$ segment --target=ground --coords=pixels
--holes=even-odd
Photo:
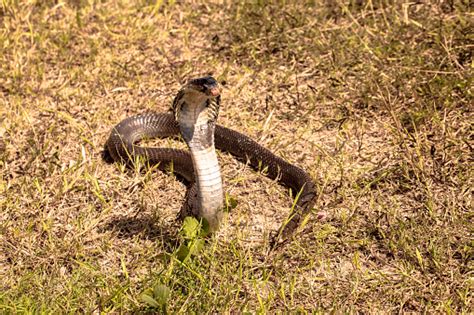
[[[468,1],[362,1],[350,0],[301,2],[283,1],[204,2],[186,1],[112,1],[78,0],[65,1],[3,0],[0,6],[0,311],[8,313],[111,313],[162,312],[201,313],[244,312],[259,313],[320,311],[384,313],[415,312],[473,313],[474,264],[473,221],[473,65],[472,3]],[[112,127],[127,116],[147,111],[167,111],[177,90],[187,79],[211,73],[223,84],[220,124],[243,132],[279,155],[309,172],[317,184],[319,194],[313,213],[286,246],[270,252],[268,245],[269,236],[289,214],[292,203],[289,191],[224,153],[219,154],[227,198],[234,204],[220,233],[208,239],[189,231],[193,221],[175,221],[186,189],[174,176],[151,169],[145,172],[102,160],[103,146]],[[183,147],[178,141],[160,140],[148,144]]]

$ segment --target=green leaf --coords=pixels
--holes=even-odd
[[[200,226],[199,222],[196,218],[192,217],[186,217],[183,222],[182,231],[184,232],[184,236],[189,239],[195,238],[198,234],[200,231]]]
[[[189,249],[186,245],[182,244],[178,249],[176,253],[176,256],[179,261],[183,262],[188,258],[190,254],[190,250]]]
[[[200,237],[204,237],[210,234],[210,226],[208,222],[205,218],[202,218],[201,221],[201,227],[199,235]]]
[[[195,255],[199,253],[203,248],[205,244],[205,241],[202,239],[197,239],[193,241],[192,241],[189,247],[190,256],[191,255]]]
[[[162,284],[159,284],[154,287],[154,297],[157,302],[162,306],[166,305],[167,302],[171,291],[170,290],[168,287]]]
[[[153,297],[146,293],[142,293],[140,297],[142,301],[152,307],[153,307],[157,308],[161,306],[160,305]]]

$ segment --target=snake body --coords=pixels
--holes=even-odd
[[[220,97],[217,83],[211,76],[192,80],[179,91],[173,102],[172,109],[174,113],[146,113],[127,118],[114,127],[106,144],[106,148],[113,159],[117,161],[123,161],[128,164],[133,164],[137,157],[144,157],[149,165],[158,165],[159,169],[170,170],[182,176],[189,185],[181,212],[185,215],[189,214],[206,219],[212,232],[217,230],[221,221],[223,208],[223,194],[221,177],[215,149],[231,153],[239,160],[247,163],[256,170],[264,170],[266,176],[291,189],[298,197],[293,211],[278,233],[279,239],[285,239],[290,236],[302,220],[311,210],[315,203],[316,195],[316,187],[311,177],[302,169],[285,161],[247,136],[236,131],[216,124],[220,103]],[[145,138],[178,136],[180,133],[191,151],[166,148],[149,148],[136,145],[139,140]]]

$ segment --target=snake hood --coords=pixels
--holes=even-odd
[[[180,132],[188,147],[190,149],[197,188],[197,202],[198,216],[206,219],[211,230],[217,230],[222,218],[223,198],[222,181],[214,143],[215,122],[217,118],[220,104],[220,92],[218,82],[212,77],[208,76],[191,80],[181,88],[174,100],[172,106],[175,119],[179,126]]]

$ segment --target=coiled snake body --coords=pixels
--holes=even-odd
[[[311,210],[314,205],[316,196],[315,185],[309,174],[300,168],[287,162],[245,135],[225,127],[216,124],[220,103],[220,94],[217,82],[211,76],[190,80],[178,93],[173,102],[172,109],[174,113],[147,113],[127,118],[114,127],[106,144],[106,148],[112,159],[130,164],[139,156],[144,157],[150,165],[158,164],[158,169],[171,169],[185,179],[189,184],[181,214],[189,214],[206,219],[212,232],[218,229],[223,214],[223,194],[221,177],[215,149],[230,153],[238,159],[249,164],[253,168],[257,170],[265,169],[267,176],[292,189],[295,194],[299,194],[295,207],[289,218],[282,226],[274,242],[288,238],[298,226],[301,221]],[[191,152],[168,148],[148,148],[135,145],[140,139],[155,137],[169,137],[181,134]]]

